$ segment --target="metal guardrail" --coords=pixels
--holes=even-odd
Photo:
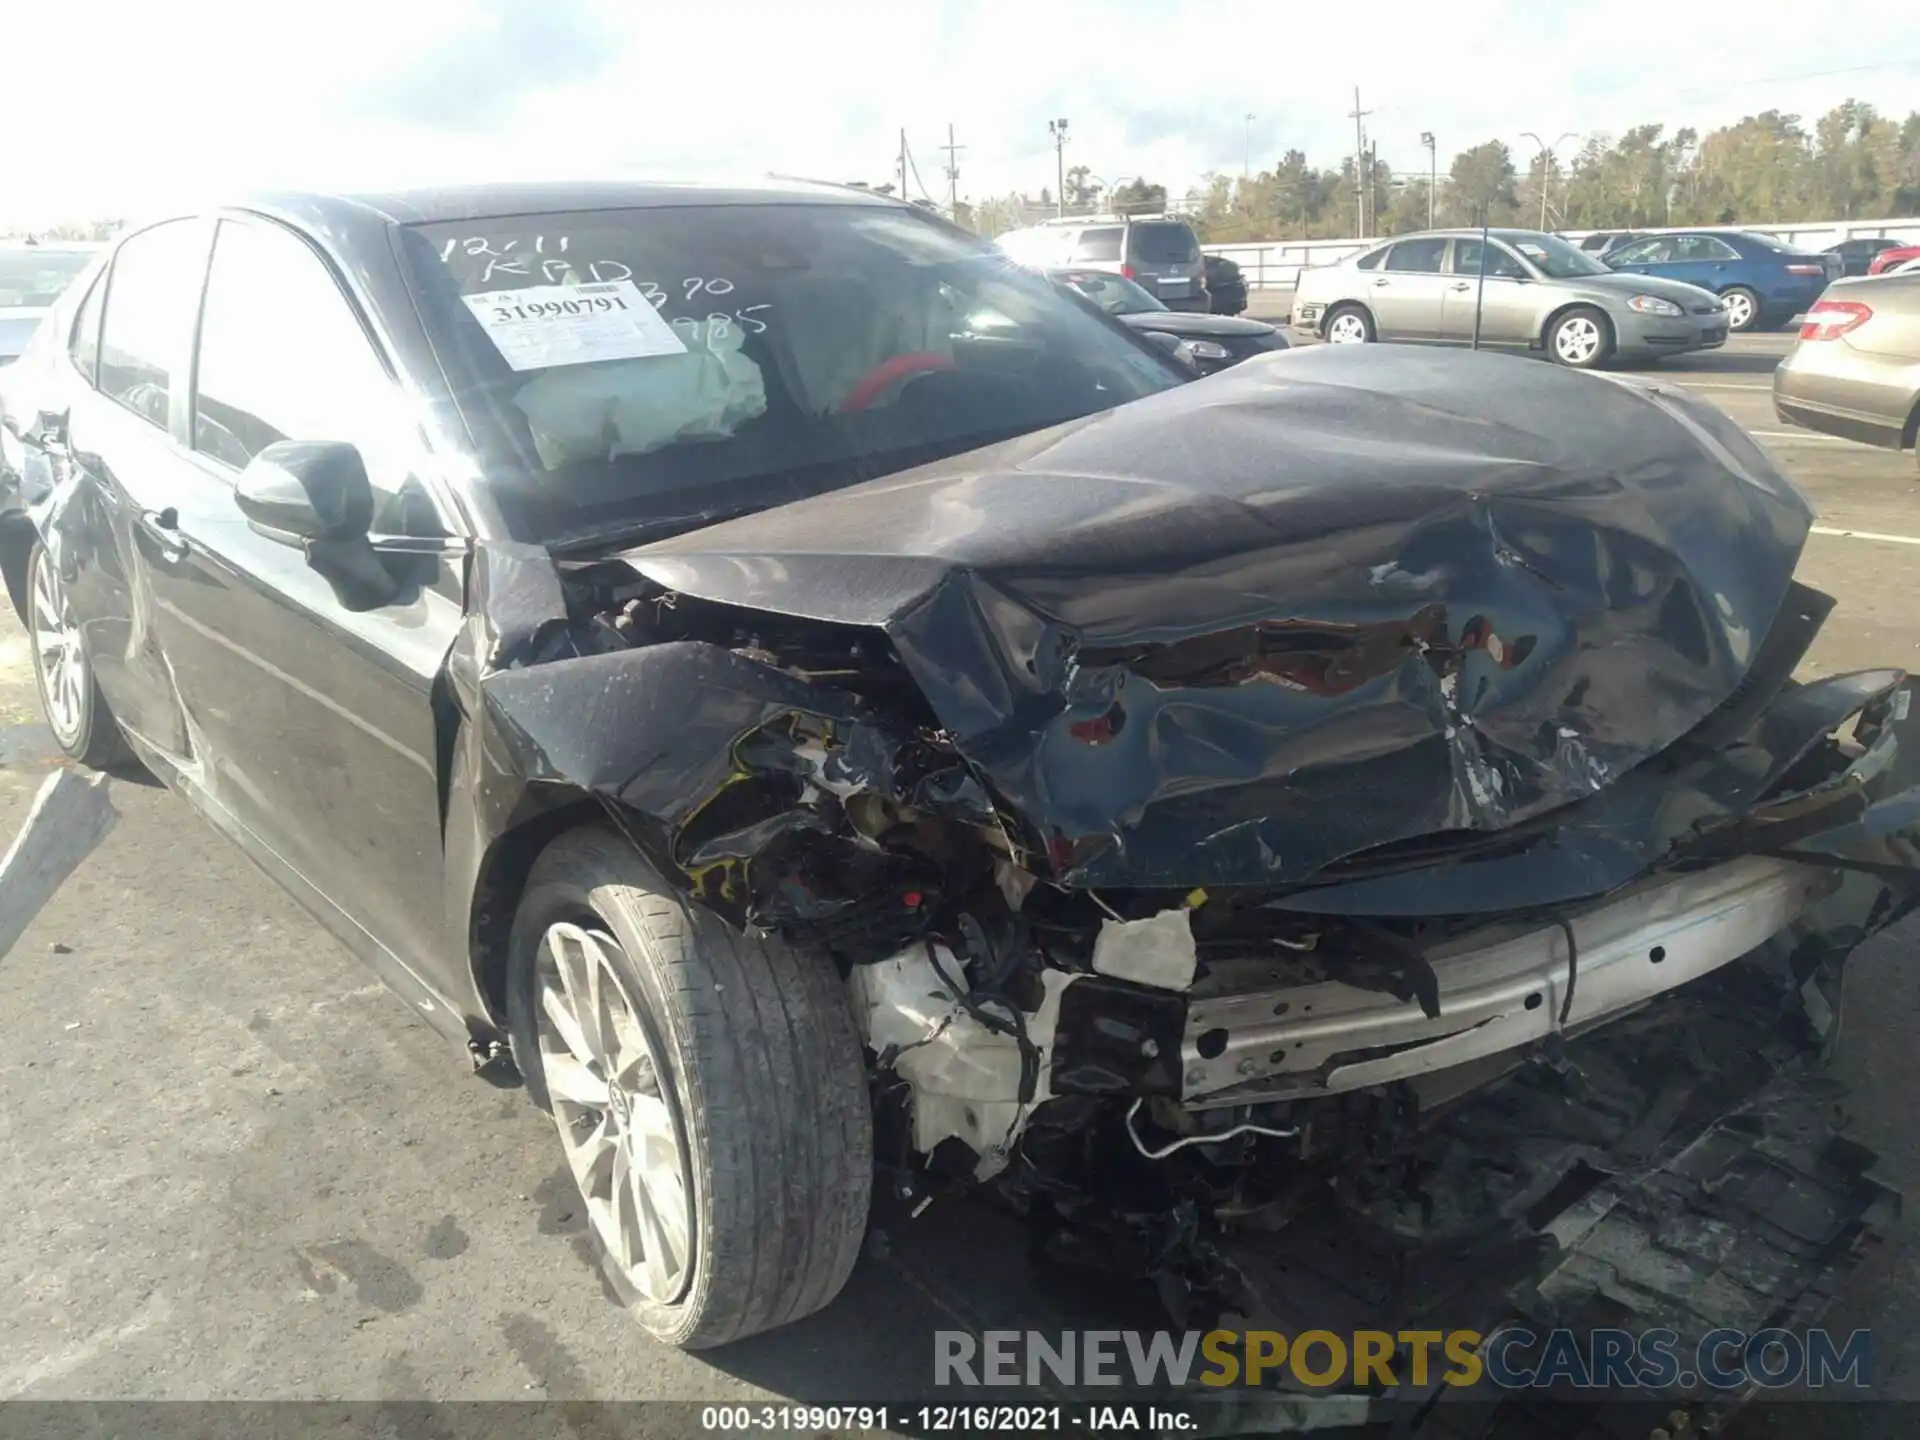
[[[1390,237],[1379,236],[1366,239],[1351,238],[1210,244],[1202,246],[1206,252],[1229,258],[1239,264],[1251,289],[1293,288],[1303,267],[1332,264]],[[1636,234],[1654,234],[1702,229],[1742,229],[1818,250],[1850,238],[1890,237],[1920,245],[1920,216],[1867,222],[1823,221],[1783,225],[1656,227],[1637,229]],[[1570,230],[1557,232],[1576,241],[1598,231]]]

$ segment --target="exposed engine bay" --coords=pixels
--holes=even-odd
[[[1567,1048],[1667,1013],[1728,967],[1766,971],[1751,1033],[1832,1043],[1845,955],[1920,899],[1920,721],[1902,671],[1792,678],[1833,602],[1790,579],[1811,511],[1769,459],[1717,411],[1654,384],[1541,374],[1514,396],[1473,389],[1474,358],[1381,354],[1363,369],[1335,355],[1285,376],[1257,365],[1058,430],[622,553],[565,560],[491,546],[475,558],[491,631],[470,637],[469,659],[497,741],[530,785],[591,795],[690,896],[741,926],[777,930],[838,967],[871,1052],[881,1155],[902,1194],[984,1183],[1024,1212],[1132,1237],[1103,1256],[1184,1297],[1226,1294],[1216,1241],[1283,1230],[1335,1202],[1352,1219],[1414,1237],[1475,1206],[1432,1156],[1451,1114],[1547,1068],[1568,1077]],[[1510,1218],[1567,1179],[1571,1122],[1492,1210]],[[1287,453],[1218,443],[1281,418]],[[1724,1109],[1657,1128],[1678,1145]]]
[[[1667,758],[1662,786],[1693,789],[1691,823],[1662,866],[1594,899],[1452,917],[1326,914],[1325,885],[1294,891],[1061,887],[1033,874],[1033,841],[1000,813],[901,675],[883,643],[803,625],[711,630],[746,617],[628,579],[604,590],[585,632],[614,654],[634,645],[726,645],[712,664],[763,668],[768,719],[747,728],[666,834],[635,835],[685,876],[690,892],[743,925],[776,927],[831,955],[841,968],[884,1084],[907,1112],[912,1157],[982,1181],[1005,1171],[1030,1127],[1108,1125],[1153,1160],[1195,1146],[1298,1155],[1314,1147],[1315,1105],[1352,1092],[1381,1090],[1504,1057],[1509,1066],[1538,1044],[1600,1025],[1768,944],[1798,955],[1811,1001],[1838,977],[1818,963],[1834,906],[1867,907],[1866,923],[1884,924],[1900,901],[1879,883],[1866,901],[1834,849],[1792,850],[1794,836],[1851,837],[1871,783],[1892,765],[1909,692],[1896,671],[1776,689],[1793,709],[1740,695],[1753,719],[1716,714]],[[1741,814],[1725,803],[1735,766],[1754,802]],[[810,688],[808,708],[779,704],[786,686]],[[1825,598],[1801,589],[1791,597],[1806,612],[1824,611]],[[577,578],[591,596],[607,573],[585,568]],[[1559,815],[1557,833],[1579,827],[1583,817]],[[1730,733],[1728,750],[1702,744]]]

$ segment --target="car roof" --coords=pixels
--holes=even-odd
[[[781,177],[766,177],[732,184],[684,183],[630,179],[507,181],[383,190],[299,191],[271,192],[243,197],[230,208],[263,210],[317,222],[363,222],[372,217],[399,225],[450,223],[530,214],[670,207],[794,203],[867,205],[914,209],[895,199],[856,187]]]
[[[1673,238],[1687,236],[1708,236],[1724,239],[1742,239],[1768,245],[1790,245],[1794,242],[1731,226],[1700,226],[1648,234],[1647,238]]]
[[[1046,218],[1032,228],[1039,229],[1072,226],[1108,226],[1141,223],[1174,223],[1191,225],[1187,217],[1162,212],[1124,214],[1101,214],[1082,216]]]
[[[1424,230],[1405,234],[1379,238],[1370,244],[1377,246],[1407,240],[1431,238],[1479,238],[1483,232],[1480,227],[1461,227],[1459,228]],[[1492,238],[1508,241],[1546,237],[1564,239],[1560,236],[1538,230],[1509,227],[1491,227],[1485,233]]]

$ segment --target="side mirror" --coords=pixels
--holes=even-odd
[[[1183,366],[1197,374],[1199,368],[1190,348],[1179,337],[1163,332],[1149,330],[1141,332],[1144,338],[1165,351]]]
[[[352,444],[329,441],[279,441],[259,451],[242,472],[236,486],[235,501],[255,532],[280,543],[303,547],[313,543],[364,540],[371,527],[374,510],[373,494],[362,457]]]
[[[343,608],[357,613],[394,602],[402,586],[368,539],[374,515],[373,493],[362,457],[352,444],[327,441],[281,441],[269,445],[256,454],[239,477],[234,498],[252,530],[270,540],[303,550],[309,567],[326,580]]]

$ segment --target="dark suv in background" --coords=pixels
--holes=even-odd
[[[1073,268],[1106,270],[1133,281],[1170,309],[1206,312],[1210,307],[1204,263],[1196,233],[1185,219],[1167,215],[1109,216],[1063,218],[998,237],[997,244],[1019,263],[1041,269]]]
[[[1248,289],[1243,273],[1236,261],[1223,256],[1208,254],[1203,257],[1206,287],[1212,313],[1219,315],[1237,316],[1248,307]]]

